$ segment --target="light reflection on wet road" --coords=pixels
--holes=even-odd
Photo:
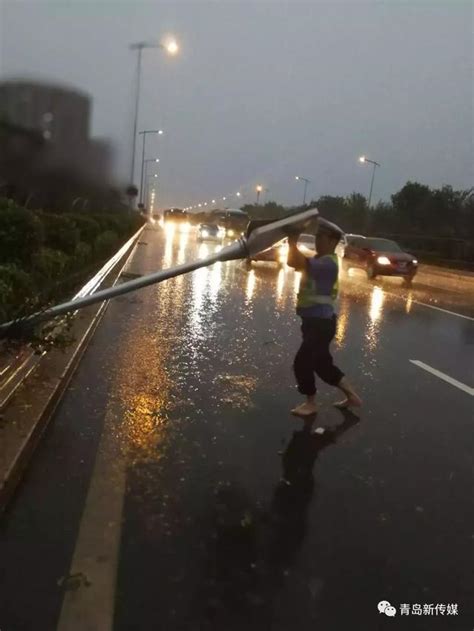
[[[118,447],[106,481],[113,495],[122,472],[126,480],[122,519],[106,519],[119,537],[117,572],[112,559],[102,559],[90,571],[88,590],[101,589],[107,580],[115,589],[114,629],[213,630],[382,629],[376,604],[383,599],[398,603],[457,602],[464,617],[438,628],[460,630],[472,614],[472,454],[473,448],[472,397],[411,365],[409,359],[418,359],[472,386],[473,322],[418,305],[421,301],[472,316],[472,297],[419,287],[407,290],[398,278],[369,283],[358,270],[342,270],[338,328],[334,346],[336,360],[356,384],[366,402],[360,421],[329,406],[335,395],[326,385],[321,388],[322,409],[315,424],[329,429],[323,438],[309,437],[287,412],[297,399],[290,366],[299,342],[299,324],[293,312],[300,274],[257,264],[249,273],[241,263],[228,261],[112,301],[61,406],[3,527],[0,553],[5,560],[0,628],[11,629],[55,628],[64,594],[57,581],[68,574],[83,528],[89,538],[81,542],[90,558],[102,556],[94,546],[94,533],[105,529],[90,507],[87,525],[81,520],[101,434]],[[195,234],[147,229],[129,271],[143,274],[212,253],[218,245],[197,242]],[[436,629],[439,621],[404,619],[403,629]],[[67,524],[52,542],[48,533],[61,518]],[[18,552],[26,539],[34,552],[30,561]],[[295,481],[291,486],[278,484],[282,476]],[[32,506],[44,507],[31,521]],[[107,515],[107,493],[100,514]],[[80,588],[72,596],[83,602]]]

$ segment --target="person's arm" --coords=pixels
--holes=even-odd
[[[307,257],[301,253],[297,246],[297,242],[299,237],[298,233],[294,235],[289,235],[288,237],[289,249],[288,254],[287,265],[293,268],[298,271],[304,271],[307,266]]]

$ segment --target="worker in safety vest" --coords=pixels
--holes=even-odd
[[[306,397],[306,401],[292,410],[293,414],[304,417],[317,413],[315,374],[327,383],[340,389],[346,395],[343,400],[334,404],[339,407],[359,407],[362,401],[339,368],[334,365],[330,350],[330,344],[336,333],[337,321],[335,306],[338,293],[338,260],[335,249],[343,233],[337,225],[320,218],[315,240],[317,253],[314,257],[308,258],[297,248],[298,234],[288,233],[289,244],[288,265],[303,273],[297,300],[297,313],[302,319],[302,343],[296,355],[293,366],[299,392]]]

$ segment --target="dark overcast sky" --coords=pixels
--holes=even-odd
[[[125,175],[129,164],[135,55],[127,48],[130,42],[174,34],[182,47],[179,56],[170,59],[161,50],[145,50],[139,128],[164,127],[166,135],[149,143],[149,156],[160,156],[161,205],[188,205],[242,189],[248,201],[256,198],[252,190],[258,182],[270,189],[267,197],[288,203],[301,200],[301,184],[293,179],[297,173],[312,179],[311,195],[367,193],[371,169],[356,162],[362,152],[383,164],[376,177],[375,198],[387,198],[410,178],[436,187],[445,184],[466,188],[473,184],[473,3],[454,0],[411,2],[254,2],[134,2],[69,0],[61,2],[3,0],[1,16],[1,78],[14,76],[42,78],[76,86],[93,96],[93,135],[110,137],[116,148],[117,171]]]

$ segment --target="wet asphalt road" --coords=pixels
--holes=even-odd
[[[415,359],[472,389],[473,384],[474,296],[419,287],[407,291],[397,278],[368,283],[361,272],[345,270],[342,275],[338,333],[334,345],[335,360],[357,387],[366,402],[358,418],[330,407],[337,394],[324,384],[320,390],[321,409],[312,428],[325,427],[325,433],[310,434],[288,412],[298,399],[290,367],[299,343],[299,325],[293,309],[298,278],[292,271],[257,265],[249,274],[239,262],[216,265],[112,301],[63,399],[14,502],[0,523],[0,631],[46,630],[204,630],[376,630],[385,628],[468,631],[474,628],[474,510],[472,501],[474,434],[473,394],[410,362]],[[144,273],[211,253],[216,246],[196,243],[195,234],[167,234],[149,228],[137,249],[129,273]],[[397,609],[394,619],[378,612],[377,602],[387,600]],[[413,605],[433,605],[432,614],[414,615]],[[458,615],[450,615],[435,605],[458,604]],[[401,614],[401,605],[410,605],[410,615]]]

